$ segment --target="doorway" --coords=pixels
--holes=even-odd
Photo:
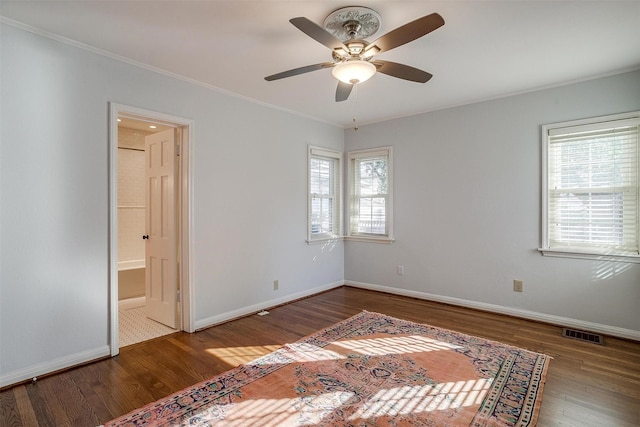
[[[189,280],[189,200],[189,151],[192,122],[189,120],[116,104],[110,104],[110,278],[109,282],[110,302],[110,334],[111,356],[116,355],[122,346],[178,330],[193,332]]]

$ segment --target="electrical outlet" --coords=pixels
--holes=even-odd
[[[521,280],[514,280],[513,283],[513,290],[516,292],[523,292],[523,281]]]
[[[278,280],[274,280],[273,283],[273,290],[278,290],[279,288],[279,282]]]
[[[404,275],[404,266],[402,265],[398,265],[397,268],[397,274],[400,275]]]

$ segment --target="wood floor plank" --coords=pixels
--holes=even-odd
[[[100,424],[100,420],[103,420],[112,416],[110,411],[107,407],[106,403],[103,399],[103,396],[95,391],[101,386],[94,378],[85,376],[82,370],[70,370],[69,375],[70,379],[77,389],[76,398],[85,404],[85,409],[82,411],[73,419],[72,424],[84,423],[87,425],[96,425]]]
[[[112,391],[118,391],[118,384],[111,379],[112,375],[104,369],[101,369],[100,362],[92,364],[86,366],[86,369],[78,369],[79,373],[86,379],[88,384],[93,390],[97,398],[104,404],[105,414],[101,419],[114,418],[118,415],[126,412],[125,408],[120,403],[120,399],[113,399]]]
[[[27,392],[24,386],[19,386],[14,388],[14,393],[17,409],[20,416],[21,421],[26,425],[37,425],[38,421]]]
[[[40,426],[53,426],[57,425],[56,420],[56,416],[59,420],[67,418],[57,403],[57,396],[55,392],[51,392],[51,388],[55,389],[62,386],[63,378],[59,378],[55,375],[50,377],[41,378],[38,382],[25,385],[26,390],[37,418]],[[61,424],[65,421],[58,421]]]
[[[122,348],[119,355],[38,380],[35,384],[20,385],[0,392],[0,426],[78,426],[97,425],[227,370],[252,358],[257,358],[286,343],[292,342],[365,310],[372,311],[494,340],[552,356],[543,396],[538,427],[613,427],[640,426],[640,343],[606,336],[604,346],[562,338],[560,327],[476,310],[349,287],[342,287],[271,309],[268,316],[248,316],[191,334],[178,333]]]
[[[15,390],[19,387],[24,387],[22,386],[18,386],[11,389],[0,393],[0,425],[10,427],[16,427],[24,425],[25,420],[23,419],[17,406],[21,404],[17,402],[15,396]],[[28,400],[28,398],[21,397],[25,400]]]

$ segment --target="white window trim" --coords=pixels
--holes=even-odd
[[[347,232],[344,239],[348,241],[379,243],[389,244],[395,242],[393,232],[393,150],[391,146],[368,149],[356,150],[347,153],[348,164],[347,183],[348,187],[347,194],[348,200],[346,204],[348,211],[346,215],[345,221],[347,225]],[[351,214],[354,183],[353,160],[357,158],[372,156],[377,154],[382,154],[386,156],[388,160],[387,168],[388,178],[388,197],[386,202],[387,208],[386,214],[387,230],[387,235],[361,234],[354,235],[351,229]]]
[[[343,157],[343,153],[341,152],[317,146],[309,145],[307,152],[307,184],[306,188],[307,196],[307,235],[306,244],[320,244],[343,239],[342,231],[343,229],[343,220],[344,216],[343,209],[343,166],[342,161]],[[310,183],[311,179],[310,166],[312,156],[322,157],[336,160],[336,171],[335,176],[338,181],[335,186],[336,190],[335,198],[338,205],[338,211],[335,217],[337,224],[338,232],[331,234],[326,233],[314,236],[311,232],[311,202]]]
[[[632,254],[612,254],[607,252],[607,250],[599,251],[594,249],[582,250],[574,248],[549,248],[548,222],[549,216],[548,207],[548,164],[549,160],[548,139],[550,131],[555,129],[576,126],[582,126],[596,123],[609,122],[619,120],[636,119],[640,118],[640,111],[632,112],[557,123],[542,126],[542,196],[542,224],[541,235],[542,245],[538,250],[543,256],[547,256],[565,258],[572,258],[603,261],[611,261],[633,263],[640,263],[640,255]]]
[[[582,252],[574,250],[567,250],[543,248],[539,248],[538,251],[544,256],[564,258],[584,259],[588,260],[607,261],[634,263],[640,264],[640,256],[636,255],[618,255],[602,253],[598,254],[592,251],[586,252]]]

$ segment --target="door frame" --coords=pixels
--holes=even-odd
[[[109,340],[111,357],[119,354],[118,309],[118,211],[117,206],[118,184],[118,117],[123,116],[152,123],[168,125],[182,129],[179,145],[179,171],[176,177],[175,185],[179,186],[179,196],[176,201],[178,208],[177,214],[178,256],[178,280],[180,284],[179,305],[181,330],[191,333],[195,331],[193,311],[192,268],[190,253],[192,244],[191,238],[192,210],[192,175],[191,160],[194,120],[130,106],[109,102],[109,109],[109,289]]]

